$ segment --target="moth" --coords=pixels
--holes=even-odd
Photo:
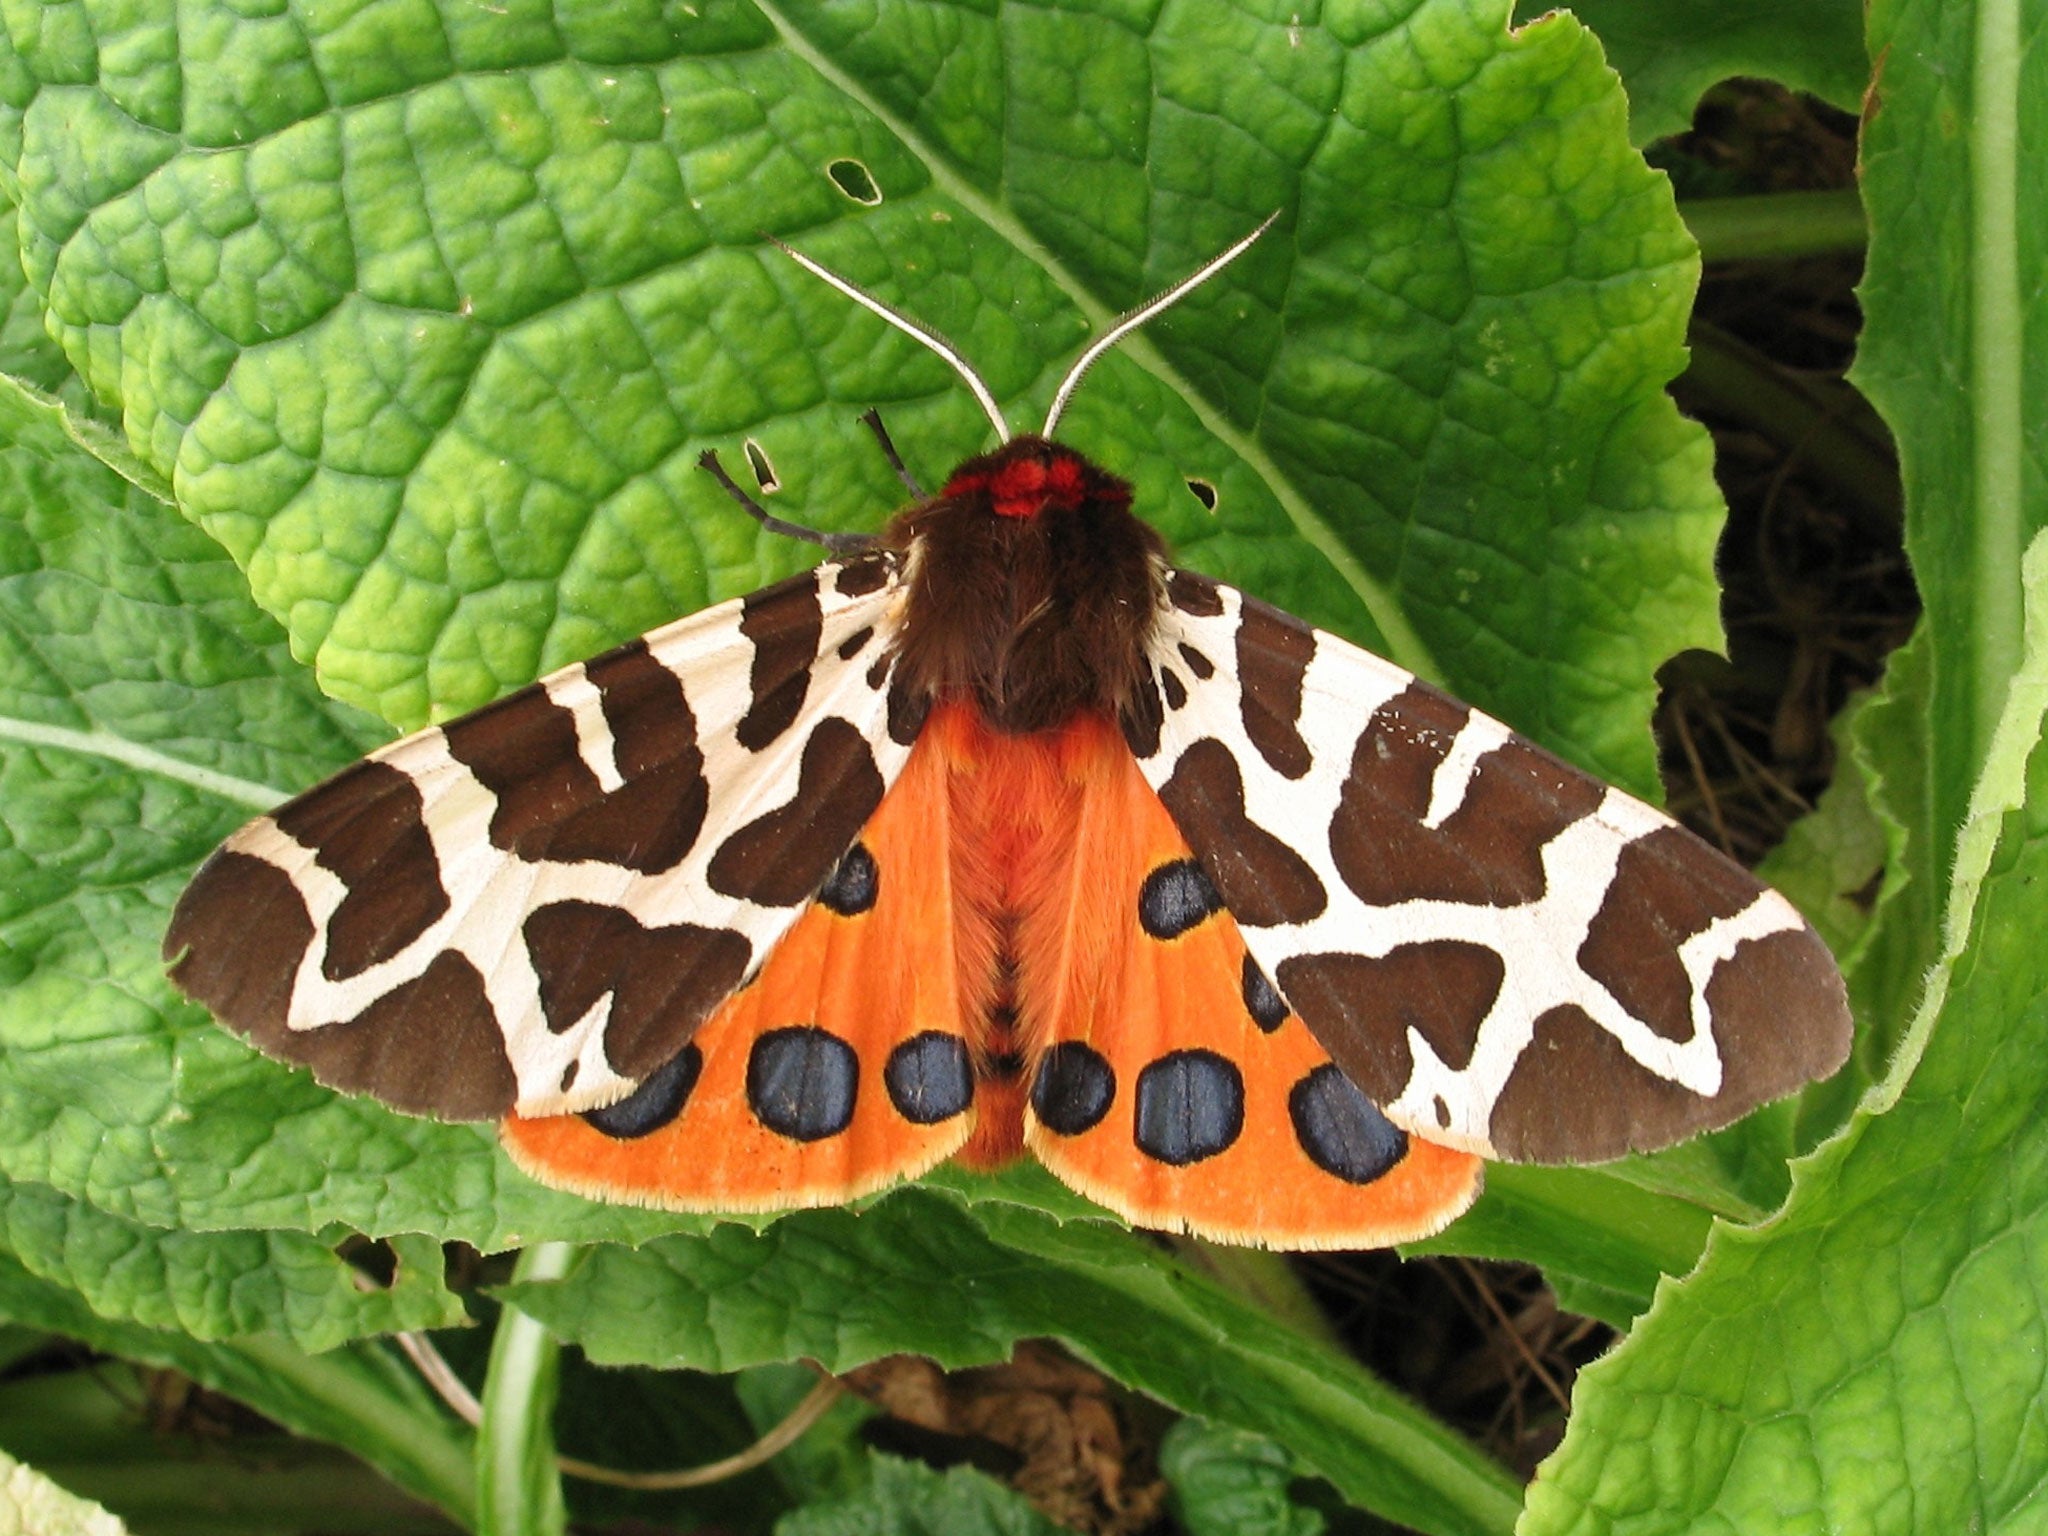
[[[871,412],[869,422],[917,499],[874,538],[807,534],[766,514],[705,454],[705,466],[766,525],[827,544],[814,570],[694,615],[377,752],[237,832],[202,866],[175,910],[163,947],[175,983],[259,1047],[331,1084],[437,1119],[498,1119],[508,1153],[536,1179],[596,1197],[689,1209],[767,1210],[845,1201],[955,1159],[990,1168],[1029,1150],[1070,1186],[1137,1224],[1280,1247],[1380,1246],[1434,1232],[1475,1198],[1484,1158],[1586,1163],[1672,1143],[1837,1070],[1851,1040],[1843,984],[1826,948],[1789,903],[1675,824],[1384,660],[1172,560],[1124,481],[1053,438],[1073,388],[1108,347],[1240,255],[1265,225],[1098,337],[1060,386],[1041,433],[1012,435],[989,388],[944,339],[792,250],[803,266],[948,359],[981,403],[1001,444],[920,494]]]

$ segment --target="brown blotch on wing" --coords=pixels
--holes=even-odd
[[[1289,780],[1302,778],[1312,766],[1312,755],[1299,730],[1305,674],[1316,647],[1314,632],[1303,622],[1268,605],[1246,598],[1236,636],[1242,720],[1249,741],[1273,770]]]
[[[1207,737],[1184,750],[1169,780],[1157,791],[1176,825],[1196,851],[1238,923],[1259,928],[1306,922],[1322,913],[1328,895],[1312,867],[1281,839],[1254,823],[1246,813],[1241,773],[1228,748]]]
[[[751,957],[751,945],[737,932],[682,923],[649,928],[620,908],[582,901],[561,901],[542,906],[528,916],[521,930],[538,978],[543,1012],[549,1029],[558,1033],[572,1027],[608,992],[612,999],[605,1027],[605,1055],[615,1071],[624,1077],[643,1078],[670,1059],[715,1007],[736,989]]]
[[[740,630],[756,647],[750,674],[752,704],[736,729],[736,740],[752,752],[764,749],[792,726],[801,711],[822,637],[823,617],[815,575],[777,584],[744,598]]]
[[[444,951],[417,977],[384,993],[355,1018],[305,1029],[287,1029],[282,1022],[250,1031],[250,1040],[269,1055],[308,1067],[320,1083],[340,1090],[368,1094],[402,1111],[453,1121],[495,1119],[511,1110],[517,1084],[496,1019],[477,969],[460,953]]]
[[[173,982],[223,1022],[261,1043],[283,1029],[299,968],[316,933],[305,903],[288,875],[263,860],[223,848],[206,861],[178,901],[161,947]]]
[[[272,818],[283,833],[314,853],[318,863],[338,877],[347,892],[329,922],[322,972],[330,980],[346,980],[403,951],[449,909],[450,901],[424,820],[421,793],[411,777],[386,763],[366,759],[281,807]]]
[[[897,556],[888,552],[878,552],[849,559],[840,566],[833,577],[833,589],[841,595],[849,597],[863,596],[878,590],[885,585],[896,568]]]
[[[1764,890],[1747,872],[1714,854],[1692,834],[1675,826],[1639,838],[1622,849],[1614,875],[1576,959],[1584,970],[1607,989],[1624,1008],[1663,1038],[1681,1042],[1693,1036],[1692,986],[1675,950],[1718,918],[1739,914]]]
[[[1217,582],[1186,570],[1176,569],[1170,572],[1167,581],[1167,598],[1175,608],[1196,617],[1217,617],[1223,613],[1224,607]]]
[[[579,754],[574,718],[537,684],[442,728],[447,748],[497,799],[490,832],[493,845],[529,860],[606,862],[649,874],[671,869],[687,855],[700,829],[709,799],[694,719],[676,677],[649,654],[644,641],[636,640],[583,665],[586,678],[597,689],[621,786],[607,793]]]
[[[1748,941],[1719,965],[1705,992],[1724,1075],[1718,1093],[1702,1096],[1643,1067],[1614,1038],[1574,1005],[1544,1013],[1493,1109],[1488,1134],[1500,1155],[1517,1160],[1572,1163],[1605,1161],[1632,1151],[1649,1151],[1719,1125],[1838,1069],[1847,1056],[1851,1030],[1843,987],[1831,957],[1812,931],[1799,929]]]
[[[1499,995],[1506,971],[1501,955],[1488,946],[1448,939],[1397,946],[1382,957],[1337,953],[1296,956],[1282,962],[1277,972],[1280,989],[1346,1074],[1376,1103],[1393,1102],[1407,1085],[1413,1065],[1407,1032],[1413,1028],[1447,1066],[1460,1071],[1469,1064],[1483,1023]]]
[[[572,811],[602,797],[600,785],[579,754],[574,719],[536,683],[441,728],[448,753],[466,766],[497,801],[490,827],[491,843],[502,850],[537,858],[550,832]]]
[[[1417,683],[1375,712],[1358,740],[1331,829],[1332,858],[1347,887],[1370,906],[1391,906],[1408,900],[1436,900],[1497,907],[1515,906],[1542,898],[1547,887],[1541,852],[1560,832],[1595,811],[1606,793],[1600,784],[1515,737],[1479,759],[1457,810],[1435,828],[1425,826],[1436,773],[1472,714],[1466,706]]]
[[[835,716],[820,721],[803,747],[797,790],[787,804],[764,814],[730,835],[711,858],[707,871],[709,886],[722,894],[769,906],[792,906],[810,899],[837,865],[881,801],[885,786],[869,745],[854,726]]]

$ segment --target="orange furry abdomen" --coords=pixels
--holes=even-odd
[[[906,778],[917,775],[910,799],[924,802],[915,821],[949,841],[960,1015],[976,1067],[976,1129],[959,1158],[971,1167],[994,1167],[1022,1153],[1027,1066],[1043,1048],[1051,1028],[1048,991],[1071,950],[1072,929],[1087,913],[1074,899],[1077,835],[1089,806],[1124,775],[1138,779],[1135,761],[1111,720],[1086,712],[1053,729],[1018,736],[997,732],[972,703],[948,702],[931,712]],[[943,793],[943,823],[928,798]]]

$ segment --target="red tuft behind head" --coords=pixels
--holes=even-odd
[[[992,512],[1006,518],[1030,519],[1049,509],[1077,511],[1090,500],[1127,508],[1130,490],[1122,482],[1094,468],[1081,455],[1066,447],[1027,434],[1011,440],[996,452],[967,462],[956,471],[939,494],[946,499],[986,494]]]

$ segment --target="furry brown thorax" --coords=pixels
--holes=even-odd
[[[916,695],[930,701],[972,697],[995,729],[1013,734],[1052,729],[1087,709],[1118,715],[1135,699],[1143,676],[1145,648],[1159,604],[1164,541],[1131,513],[1132,487],[1065,446],[1025,434],[956,468],[938,495],[896,516],[883,541],[900,549],[921,538],[924,552],[907,592],[898,677]]]

